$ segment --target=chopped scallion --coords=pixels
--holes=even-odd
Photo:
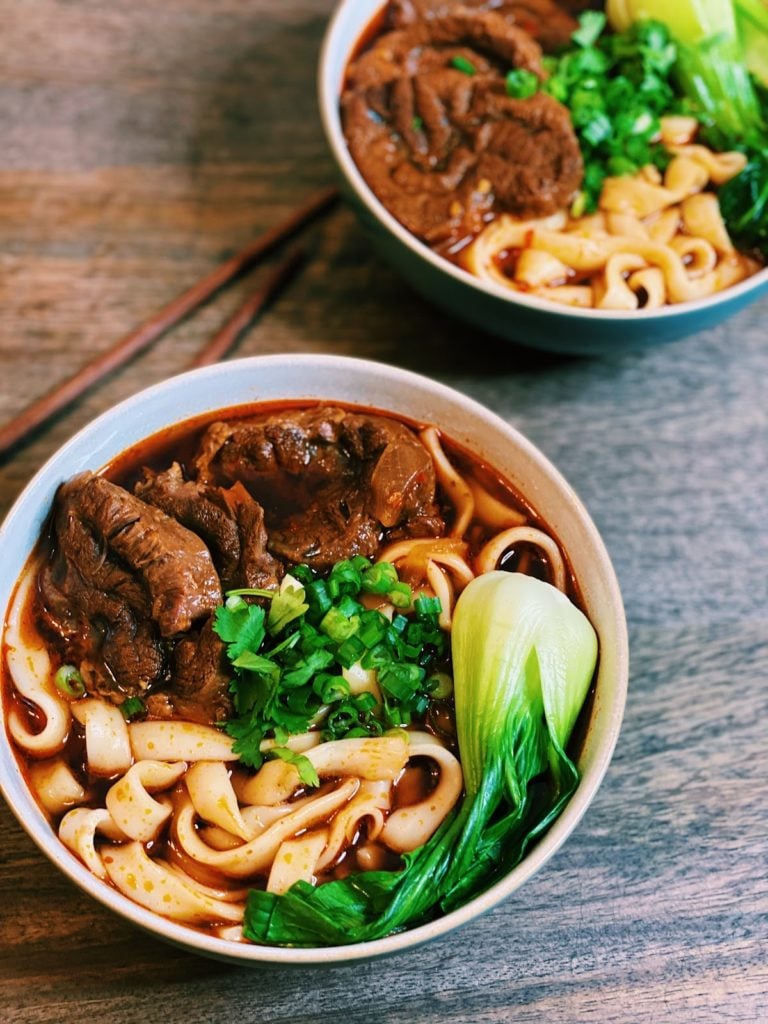
[[[476,69],[473,63],[465,57],[459,54],[454,56],[451,60],[451,66],[465,74],[470,75],[476,75]]]
[[[130,721],[144,714],[147,710],[144,702],[140,697],[133,696],[126,699],[120,706],[120,710],[125,720]]]
[[[230,686],[236,715],[223,728],[235,741],[234,750],[245,764],[258,768],[263,761],[262,740],[274,738],[282,748],[290,735],[301,733],[319,723],[325,739],[356,735],[380,735],[386,729],[422,718],[432,697],[426,676],[434,673],[447,651],[447,638],[436,623],[441,603],[435,598],[420,597],[414,607],[411,587],[399,580],[395,566],[357,556],[335,564],[323,577],[304,566],[295,566],[276,591],[244,590],[230,593],[215,617],[214,630],[224,642],[233,676]],[[366,608],[360,598],[367,593],[379,594],[403,609],[391,621],[379,610]],[[353,694],[343,672],[355,667],[371,674],[372,691]],[[249,604],[247,598],[264,598],[263,602]]]
[[[54,677],[54,684],[59,691],[72,698],[79,698],[85,695],[86,690],[84,682],[78,669],[73,665],[66,664],[59,667]]]

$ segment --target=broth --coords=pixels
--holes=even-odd
[[[93,869],[105,868],[105,880],[127,892],[117,881],[113,863],[127,846],[134,848],[134,856],[145,856],[151,865],[160,865],[172,880],[183,876],[185,887],[201,887],[194,910],[179,911],[182,922],[229,938],[233,924],[229,910],[241,901],[241,888],[260,889],[272,886],[278,858],[244,873],[236,860],[237,851],[251,846],[270,824],[256,823],[260,813],[273,821],[304,813],[303,807],[333,794],[344,784],[345,775],[332,769],[315,786],[294,780],[282,796],[258,810],[265,786],[277,787],[273,792],[282,793],[279,772],[301,762],[303,746],[295,748],[287,763],[267,759],[261,767],[245,767],[225,753],[223,761],[215,761],[220,755],[202,755],[203,763],[223,765],[217,780],[197,781],[203,770],[183,752],[170,755],[139,755],[134,741],[136,722],[158,727],[155,742],[164,742],[162,729],[177,720],[191,721],[183,710],[194,706],[189,693],[177,693],[181,649],[191,642],[196,659],[203,661],[202,638],[208,626],[197,620],[181,634],[162,634],[155,608],[158,598],[146,598],[154,583],[142,564],[124,544],[125,536],[133,532],[145,513],[143,498],[136,504],[136,491],[152,500],[157,481],[172,482],[186,501],[192,494],[222,515],[228,527],[239,522],[240,509],[253,510],[254,503],[263,502],[266,539],[272,538],[285,528],[285,515],[302,517],[295,509],[287,513],[283,503],[264,500],[264,473],[285,473],[295,459],[310,468],[297,473],[288,490],[300,491],[303,479],[313,481],[304,498],[313,522],[322,518],[323,500],[349,511],[349,521],[360,524],[353,544],[367,542],[370,531],[366,516],[377,523],[372,561],[391,553],[402,581],[428,601],[434,595],[421,552],[427,550],[445,567],[438,571],[451,582],[447,594],[462,587],[462,573],[473,571],[496,536],[505,532],[503,522],[523,523],[532,536],[503,547],[496,561],[500,568],[515,572],[527,572],[552,582],[560,571],[560,585],[575,604],[581,603],[573,576],[563,553],[561,570],[552,564],[551,550],[538,548],[536,539],[540,534],[559,552],[559,545],[525,501],[496,471],[467,450],[432,429],[376,409],[309,402],[257,404],[216,411],[167,429],[135,445],[108,464],[97,479],[88,475],[67,483],[58,493],[54,510],[23,579],[36,580],[19,618],[21,639],[11,640],[7,630],[3,650],[3,697],[7,724],[14,715],[20,724],[10,739],[31,789],[55,829],[61,828],[74,808],[100,815],[105,805],[114,816],[117,796],[130,776],[141,779],[129,799],[147,800],[147,814],[158,814],[159,825],[147,834],[128,816],[122,824],[126,831],[122,838],[107,830],[104,836],[93,824],[90,845],[85,851],[72,839],[66,844]],[[368,802],[334,847],[335,852],[309,872],[319,885],[369,869],[394,870],[402,863],[403,850],[386,843],[387,824],[405,809],[425,807],[437,799],[447,770],[428,743],[446,752],[439,757],[455,760],[456,746],[451,693],[417,689],[413,704],[396,710],[404,717],[406,744],[405,759],[390,778],[360,783],[360,794],[365,794]],[[8,660],[15,643],[25,644],[31,650],[48,648],[52,675],[61,666],[80,659],[78,669],[87,693],[79,699],[59,697],[63,714],[72,716],[60,741],[50,751],[34,746],[50,723],[32,698],[20,696]],[[126,688],[116,674],[118,669],[105,653],[113,623],[104,618],[109,610],[118,618],[138,614],[137,607],[149,616],[147,623],[135,625],[135,648],[149,636],[162,666],[144,688]],[[129,736],[133,754],[130,763],[114,769],[97,765],[91,751],[90,714],[96,704],[107,709],[139,700],[140,710],[126,715],[125,736]],[[201,703],[192,716],[190,728],[201,728],[201,742],[214,744],[221,731],[211,727],[227,725],[240,709],[230,696],[234,661],[217,703]],[[378,710],[354,722],[346,738],[374,740],[397,720],[384,717],[383,724],[374,716],[389,706],[375,675],[369,672],[359,693],[374,696]],[[434,679],[451,679],[451,660],[447,641],[439,641],[436,635],[422,646],[410,676],[419,675],[425,688],[429,672]],[[383,630],[400,619],[399,629],[406,629],[415,605],[403,614],[388,603],[395,598],[371,592],[353,614],[367,616],[366,623]],[[441,458],[474,495],[474,510],[459,537],[452,536],[453,525],[464,515],[448,487]],[[260,566],[279,566],[273,581],[276,588],[300,569],[266,540],[257,560]],[[325,738],[314,750],[333,745],[334,737],[324,738],[337,705],[331,701],[316,721],[309,715],[309,740]],[[310,557],[318,560],[316,568],[299,577],[310,591],[315,584],[331,578],[324,567],[324,554],[313,540]],[[376,491],[387,471],[398,484],[399,519]],[[283,841],[298,843],[319,826],[330,845],[337,811],[331,811],[326,824],[298,825],[296,838]],[[128,502],[129,516],[120,512],[114,526],[102,532],[103,507],[111,502]],[[226,813],[206,817],[205,786],[221,786],[218,799]],[[147,515],[147,531],[156,530],[152,544],[157,544],[171,514],[152,511]],[[183,762],[178,779],[158,782],[158,762],[167,769]],[[172,530],[193,520],[185,503],[178,504]],[[216,553],[216,572],[222,575],[224,555],[207,533],[207,554]],[[247,468],[234,483],[230,478],[231,449]],[[66,778],[70,789],[63,794],[51,780],[55,771]],[[216,620],[226,595],[238,587],[224,587],[210,621]],[[383,508],[388,523],[375,519],[370,507]],[[216,672],[221,668],[225,642],[218,642]],[[338,667],[329,669],[332,680],[349,679]],[[259,593],[247,592],[249,607],[264,600]],[[384,736],[390,748],[400,742],[395,733]],[[91,547],[98,542],[98,563],[94,569]],[[93,508],[83,498],[96,486]],[[265,769],[276,779],[260,784]],[[339,537],[329,535],[325,540],[334,549]],[[194,815],[194,825],[184,825],[184,815]],[[213,899],[217,911],[200,909]],[[199,515],[200,530],[209,526],[207,519]],[[224,705],[229,717],[215,717],[219,710]],[[111,678],[116,683],[111,693],[104,682]],[[85,547],[77,547],[87,526]],[[28,751],[18,737],[29,736]],[[93,480],[109,481],[108,491]],[[117,599],[121,593],[129,594],[122,605]],[[365,500],[360,504],[359,493],[367,488]],[[102,594],[98,585],[115,588]],[[255,518],[255,532],[265,528]],[[293,643],[289,632],[282,646]],[[271,819],[273,807],[278,807],[278,817]],[[177,465],[181,475],[169,476]],[[241,821],[241,809],[251,817]],[[150,870],[142,860],[138,870]],[[200,558],[197,546],[190,557]],[[452,798],[454,803],[461,793],[457,789]],[[277,729],[278,745],[284,742]],[[313,745],[305,747],[311,756]],[[126,834],[134,843],[125,843]],[[357,553],[350,548],[350,559]]]

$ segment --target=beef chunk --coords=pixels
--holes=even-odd
[[[537,95],[527,100],[509,100],[503,83],[509,67],[526,68],[543,79],[540,45],[509,15],[477,5],[421,4],[402,5],[402,27],[382,35],[351,64],[341,103],[343,126],[351,155],[376,196],[407,229],[436,248],[446,250],[476,235],[496,212],[509,211],[524,217],[545,215],[566,207],[581,183],[583,170],[579,147],[566,109],[549,96]],[[532,173],[525,174],[532,154],[536,157]],[[473,74],[460,70],[470,64]]]
[[[570,13],[554,0],[464,0],[463,6],[484,11],[491,10],[504,16],[513,24],[527,33],[548,52],[556,52],[568,46],[572,32],[577,28],[577,23]],[[387,16],[387,25],[393,28],[401,28],[439,16],[443,16],[456,6],[455,0],[390,0]]]
[[[253,499],[242,484],[238,482],[225,492],[228,500],[234,508],[240,542],[240,552],[236,580],[236,585],[242,587],[272,589],[276,587],[284,572],[282,564],[267,551],[268,538],[265,523],[264,511],[260,504]]]
[[[412,516],[421,515],[425,509],[433,505],[435,494],[435,479],[432,458],[417,437],[401,424],[383,417],[371,416],[350,417],[349,438],[359,437],[361,444],[357,457],[366,458],[372,453],[377,457],[370,476],[371,510],[375,518],[385,527],[392,527]]]
[[[60,500],[93,534],[104,550],[137,574],[149,593],[152,618],[156,621],[162,636],[169,637],[187,631],[194,622],[212,611],[221,601],[221,588],[208,549],[199,537],[162,512],[102,477],[86,472],[61,487]]]
[[[544,74],[541,62],[541,49],[531,36],[497,13],[490,11],[474,11],[467,7],[455,5],[426,21],[418,21],[405,29],[391,32],[381,36],[351,64],[348,70],[348,85],[354,89],[366,89],[389,84],[404,77],[421,77],[442,70],[456,71],[465,78],[472,77],[452,66],[456,57],[473,62],[475,76],[503,72],[511,67],[524,68],[543,78]]]
[[[369,510],[365,494],[348,481],[342,481],[339,486],[330,485],[324,488],[315,500],[299,511],[285,518],[282,523],[270,532],[270,546],[279,556],[292,563],[306,563],[319,570],[329,569],[335,562],[358,555],[372,558],[380,544],[381,528]]]
[[[169,517],[104,478],[86,472],[60,487],[54,503],[52,557],[39,574],[39,618],[47,633],[52,636],[68,660],[77,660],[90,690],[117,697],[141,693],[165,680],[167,673],[165,639],[187,631],[194,622],[207,615],[221,602],[221,588],[209,554],[201,539]]]
[[[565,207],[580,184],[582,173],[582,160],[578,143],[572,131],[567,110],[552,98],[540,93],[524,101],[488,93],[482,102],[481,154],[477,165],[478,173],[493,181],[496,198],[506,209],[523,217],[542,216]]]
[[[165,676],[164,651],[146,611],[134,608],[116,592],[107,593],[91,585],[58,556],[44,566],[39,576],[39,595],[41,624],[61,650],[64,660],[78,664],[89,693],[97,693],[120,702],[124,697],[139,695]]]
[[[52,524],[53,548],[50,560],[42,566],[38,579],[38,617],[42,627],[60,651],[64,660],[77,663],[89,690],[119,701],[128,696],[140,694],[165,676],[164,652],[155,625],[151,622],[149,595],[139,579],[108,557],[104,540],[93,533],[81,519],[63,487],[57,496]]]
[[[173,463],[167,470],[157,473],[145,469],[143,480],[134,487],[134,493],[145,502],[158,508],[203,539],[209,548],[223,583],[227,585],[234,577],[240,557],[240,544],[237,525],[229,508],[218,490],[203,487],[192,481],[186,481],[179,463]]]
[[[401,424],[383,417],[353,414],[334,407],[321,407],[259,419],[213,424],[204,436],[195,462],[199,481],[209,486],[227,487],[238,478],[264,508],[271,552],[292,563],[304,562],[322,571],[337,561],[358,554],[374,556],[384,530],[415,516],[436,515],[434,470],[430,455],[415,435]]]
[[[173,689],[168,696],[175,713],[183,718],[204,723],[214,723],[232,716],[232,704],[228,689],[231,675],[227,665],[225,646],[212,628],[213,619],[209,619],[197,635],[182,638],[175,646],[174,657]]]
[[[144,501],[158,508],[200,536],[210,549],[215,565],[225,589],[241,587],[275,588],[282,574],[282,566],[267,552],[263,510],[240,484],[227,491],[185,478],[178,463],[173,463],[167,470],[158,473],[145,469],[143,480],[136,485],[135,492]]]

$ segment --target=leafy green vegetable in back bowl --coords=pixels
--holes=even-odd
[[[768,83],[768,7],[760,0],[684,0],[673,5],[656,0],[608,0],[607,12],[615,28],[642,33],[654,30],[653,25],[668,31],[671,51],[670,71],[675,90],[675,106],[694,115],[701,124],[701,138],[719,151],[731,149],[744,152],[747,158],[746,168],[719,189],[720,208],[732,237],[740,247],[768,254],[768,103],[765,96]]]

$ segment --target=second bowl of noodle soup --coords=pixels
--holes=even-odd
[[[176,377],[125,402],[75,436],[32,480],[2,526],[4,632],[2,793],[42,852],[85,891],[138,926],[184,947],[237,962],[330,963],[402,950],[467,922],[511,893],[559,847],[586,809],[607,767],[619,731],[627,681],[627,644],[621,599],[608,555],[584,508],[558,472],[511,426],[459,393],[411,373],[358,360],[318,356],[277,356],[238,361]],[[340,937],[293,947],[242,929],[249,888],[278,900],[297,883],[316,885],[394,870],[446,827],[462,799],[463,785],[453,722],[450,633],[456,600],[475,578],[505,572],[542,580],[580,610],[595,630],[599,658],[587,701],[567,748],[578,769],[578,785],[545,831],[511,870],[500,867],[447,912],[429,908],[404,927],[347,945]],[[282,697],[258,702],[258,682],[281,672]],[[263,705],[273,708],[258,727],[249,715]],[[246,647],[243,631],[261,630],[259,643]]]
[[[544,204],[545,195],[517,203],[527,184],[526,161],[536,166],[530,177],[575,163],[571,150],[561,150],[558,165],[557,140],[570,134],[553,113],[554,100],[539,95],[519,100],[504,96],[504,70],[532,58],[515,35],[526,23],[525,4],[519,22],[503,28],[504,5],[479,2],[455,7],[428,0],[415,4],[376,0],[342,0],[327,30],[319,68],[319,98],[325,133],[347,197],[378,251],[422,294],[454,317],[509,340],[564,353],[601,355],[654,346],[712,326],[761,296],[768,288],[768,270],[758,253],[737,250],[723,225],[716,190],[742,169],[746,158],[739,151],[716,152],[701,143],[692,117],[661,116],[658,142],[669,152],[670,162],[663,172],[651,164],[604,180],[599,208],[586,214],[573,199],[573,180],[564,181],[562,201]],[[498,150],[467,157],[469,142],[504,123],[510,119],[509,135],[499,128]],[[535,126],[531,138],[520,141],[517,120]],[[538,29],[546,38],[549,21],[538,13]],[[556,155],[539,167],[540,154],[554,148]],[[523,116],[522,108],[529,103],[536,108]]]

